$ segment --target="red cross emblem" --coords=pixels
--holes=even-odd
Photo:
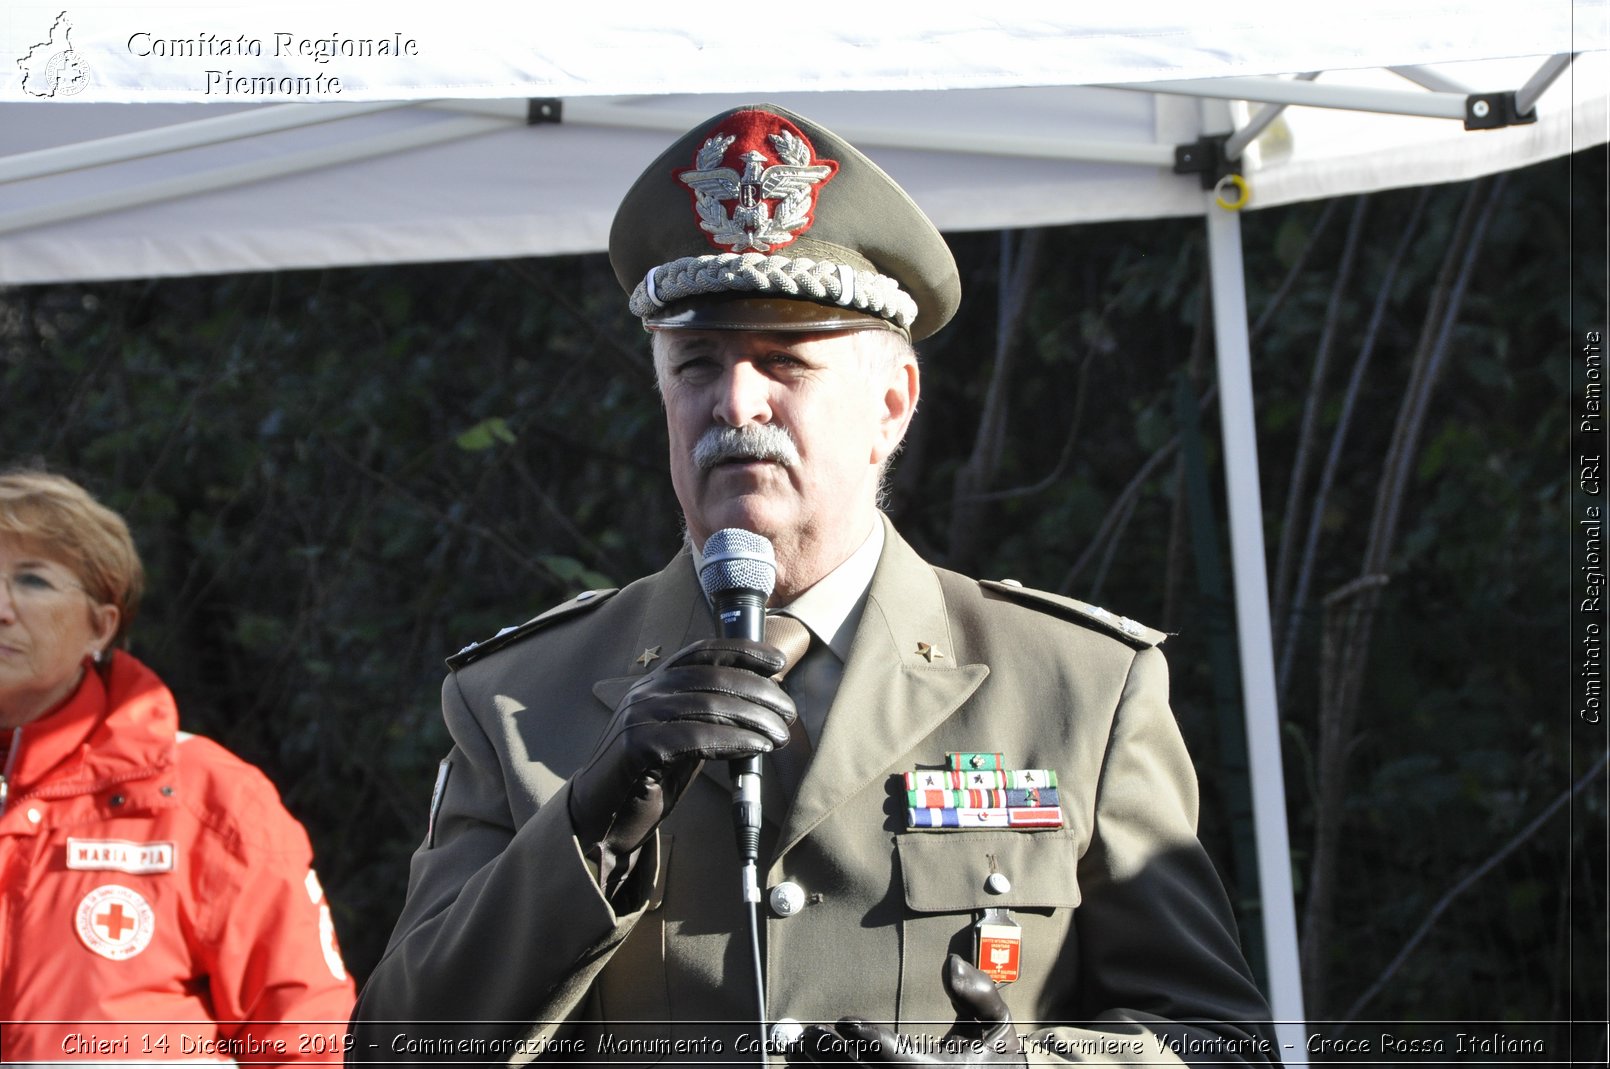
[[[89,892],[79,903],[74,914],[74,926],[79,939],[88,949],[101,956],[116,961],[125,960],[139,954],[149,944],[155,929],[155,912],[145,897],[134,889],[118,884],[105,884]]]
[[[105,930],[112,941],[121,942],[124,936],[124,929],[136,927],[136,922],[132,917],[126,916],[120,903],[114,903],[110,909],[100,914],[96,915],[94,919],[97,926]]]

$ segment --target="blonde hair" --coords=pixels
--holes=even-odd
[[[121,644],[138,608],[145,584],[144,570],[125,520],[70,479],[37,469],[13,468],[0,471],[0,538],[7,538],[46,553],[69,568],[95,603],[117,605],[121,620],[113,644]]]

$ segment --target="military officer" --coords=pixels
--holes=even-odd
[[[776,106],[744,106],[700,123],[651,164],[623,199],[610,238],[611,263],[649,333],[668,428],[671,478],[686,520],[687,544],[661,572],[614,591],[590,591],[452,659],[442,702],[454,745],[441,767],[401,918],[354,1014],[355,1060],[531,1060],[1043,1063],[1276,1062],[1266,1004],[1247,973],[1221,886],[1196,839],[1196,779],[1168,705],[1160,634],[1122,617],[1011,583],[981,582],[925,564],[877,509],[879,482],[916,408],[921,378],[912,345],[945,325],[960,301],[959,273],[944,240],[907,195],[861,152],[819,124]],[[774,644],[722,638],[697,576],[701,552],[712,532],[736,526],[771,539],[778,569],[770,605],[805,626],[797,668]],[[760,959],[771,1025],[763,1033],[729,812],[728,760],[765,753]]]

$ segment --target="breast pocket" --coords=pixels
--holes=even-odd
[[[1001,989],[1021,1026],[1051,1011],[1053,1007],[1070,1005],[1077,988],[1078,961],[1073,919],[1081,898],[1077,872],[1079,843],[1071,830],[1033,832],[942,832],[902,834],[895,839],[906,912],[903,919],[900,1018],[910,1026],[941,1032],[955,1019],[940,978],[946,955],[955,952],[976,965],[976,925],[988,909],[1004,910],[1020,928],[1019,979]]]

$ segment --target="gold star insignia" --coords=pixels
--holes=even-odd
[[[660,651],[662,646],[657,645],[645,648],[641,654],[635,659],[635,663],[641,666],[646,667],[661,657]]]
[[[937,658],[942,659],[946,656],[935,645],[925,642],[919,642],[917,645],[917,654],[924,657],[927,662],[931,663]]]

